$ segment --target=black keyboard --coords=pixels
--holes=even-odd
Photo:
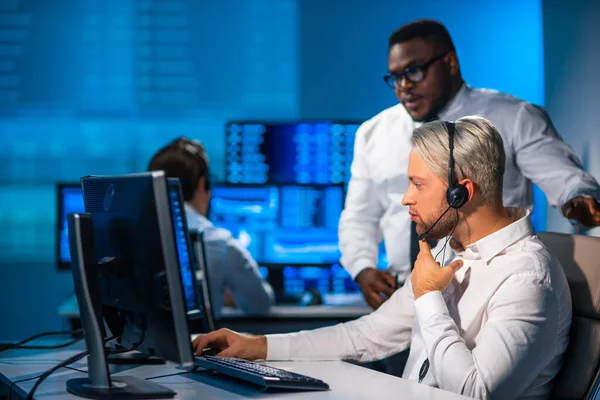
[[[213,370],[228,376],[261,386],[267,389],[319,390],[329,390],[329,385],[321,380],[254,362],[240,359],[205,355],[195,357],[195,365],[207,369]]]

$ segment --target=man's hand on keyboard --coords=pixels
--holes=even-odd
[[[235,357],[250,360],[265,359],[267,355],[267,341],[265,336],[259,335],[255,335],[241,334],[224,328],[207,334],[199,335],[192,343],[195,354],[201,356],[204,349],[219,349],[220,351],[217,355],[223,357]]]

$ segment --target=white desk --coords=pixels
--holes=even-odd
[[[156,379],[153,381],[177,391],[177,399],[237,399],[246,398],[269,399],[330,399],[334,400],[353,399],[385,399],[389,398],[446,400],[465,399],[465,397],[423,385],[341,361],[327,362],[267,362],[266,364],[322,379],[330,385],[331,390],[326,392],[263,392],[254,386],[223,378],[203,370],[187,374]],[[47,351],[19,350],[0,356],[0,397],[8,394],[7,389],[13,381],[36,376],[61,361],[81,350],[83,346],[78,344],[73,350]],[[66,388],[66,381],[72,378],[86,377],[83,373],[62,368],[49,377],[36,391],[36,398],[47,400],[62,398],[71,399],[82,399],[67,393]],[[146,366],[110,366],[113,375],[132,375],[142,378],[181,372],[174,364]],[[23,399],[35,383],[35,379],[17,384],[13,389],[12,399]],[[71,364],[71,367],[86,370],[86,361]]]
[[[356,319],[371,312],[371,308],[360,303],[353,305],[330,305],[296,306],[283,305],[271,307],[266,313],[259,315],[249,315],[238,309],[223,307],[221,317],[217,322],[218,327],[226,327],[236,331],[241,331],[258,334],[285,333],[318,328]],[[78,327],[74,322],[79,320],[79,311],[75,296],[71,296],[57,308],[58,315],[70,321],[73,328]],[[199,332],[196,328],[191,320],[189,329],[193,332]]]
[[[357,318],[367,314],[373,311],[369,306],[360,303],[349,305],[326,305],[304,306],[277,305],[271,307],[268,311],[263,314],[257,315],[249,315],[239,309],[228,307],[224,307],[221,312],[221,317],[225,319],[229,318],[234,319],[262,318],[266,319],[295,318]],[[59,316],[67,318],[79,318],[79,310],[75,296],[71,296],[58,306],[57,311]]]

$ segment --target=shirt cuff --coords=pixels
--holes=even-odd
[[[266,360],[276,360],[281,361],[290,360],[290,349],[291,339],[289,334],[272,334],[270,335],[266,335],[267,343],[267,355]]]
[[[448,314],[448,310],[441,291],[433,291],[427,293],[416,299],[414,304],[415,308],[415,312],[420,326],[424,327],[428,319],[437,314]]]
[[[352,263],[352,266],[345,267],[351,276],[354,281],[356,278],[364,269],[368,268],[372,268],[377,269],[377,262],[366,258],[361,258]]]

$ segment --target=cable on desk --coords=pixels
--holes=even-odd
[[[67,359],[46,371],[37,378],[39,378],[31,390],[26,397],[26,400],[32,400],[34,394],[37,389],[45,379],[57,370],[81,359],[89,354],[88,349],[75,355]],[[117,338],[117,336],[112,337],[104,340],[105,344]]]
[[[43,374],[41,374],[36,376],[19,380],[12,382],[9,388],[9,391],[8,400],[12,400],[12,393],[14,385],[18,383],[40,378]],[[67,366],[62,367],[68,369],[87,374],[89,372],[87,371]]]
[[[63,368],[69,369],[75,371],[83,373],[88,374],[88,371],[72,367],[68,366],[64,366]]]
[[[18,346],[17,349],[28,349],[43,350],[58,349],[70,346],[82,340],[84,336],[82,336],[71,341],[57,345],[47,346],[31,346],[33,345]]]
[[[190,373],[197,371],[198,367],[196,366],[193,367],[193,368],[187,371],[183,371],[181,372],[163,375],[156,376],[152,377],[145,378],[146,380],[150,380],[173,376],[182,375]]]
[[[70,334],[73,335],[83,333],[83,329],[79,329],[71,331],[55,331],[45,332],[34,335],[19,342],[11,345],[8,347],[0,351],[0,355],[17,348],[26,343],[35,339],[46,336],[66,335]]]
[[[16,384],[27,381],[40,378],[43,374],[41,374],[33,377],[22,379],[12,382],[9,388],[8,400],[12,400],[12,396],[13,388]]]

